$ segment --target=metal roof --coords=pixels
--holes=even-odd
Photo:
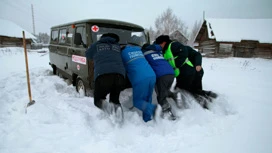
[[[108,19],[87,19],[85,20],[81,20],[67,23],[58,25],[51,27],[52,28],[50,29],[55,28],[69,25],[82,23],[99,24],[107,24],[119,26],[130,28],[142,30],[144,30],[144,28],[142,26],[135,24],[123,21]]]

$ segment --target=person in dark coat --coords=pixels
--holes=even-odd
[[[143,52],[146,59],[149,63],[153,69],[156,75],[156,87],[157,99],[158,103],[162,108],[162,112],[161,116],[163,117],[167,115],[170,117],[168,118],[175,121],[176,117],[173,113],[171,109],[171,106],[167,100],[167,96],[168,98],[169,96],[175,94],[170,91],[171,86],[173,83],[175,78],[174,71],[171,65],[164,58],[162,54],[162,50],[161,46],[157,45],[144,44],[142,48],[142,52]]]
[[[101,36],[100,40],[90,46],[86,52],[86,58],[94,61],[94,78],[95,82],[94,91],[94,104],[99,108],[105,111],[108,111],[109,107],[113,103],[114,108],[121,107],[119,99],[120,93],[124,88],[125,84],[125,68],[122,61],[121,54],[121,49],[119,43],[118,45],[119,40],[119,36],[113,33],[106,33]],[[110,105],[109,104],[105,101],[107,94],[110,94],[109,98]]]
[[[143,119],[146,123],[147,122],[153,119],[154,117],[157,106],[154,104],[152,104],[152,96],[156,80],[156,76],[153,70],[145,58],[142,52],[140,46],[130,44],[132,45],[127,45],[122,49],[121,53],[123,62],[125,66],[128,78],[131,83],[133,92],[133,106],[137,108],[143,112]]]
[[[200,101],[199,96],[204,96],[205,98],[209,98],[209,96],[212,96],[216,94],[210,91],[204,91],[202,88],[202,79],[204,72],[201,65],[202,63],[202,57],[200,53],[195,51],[191,47],[187,46],[184,45],[179,42],[175,41],[171,41],[168,35],[161,35],[156,39],[155,43],[160,45],[163,49],[163,54],[167,54],[172,53],[172,57],[171,60],[174,60],[175,66],[179,69],[179,73],[180,74],[176,75],[177,80],[177,84],[176,87],[183,89],[191,93]],[[203,105],[204,108],[206,108],[206,100]]]
[[[209,97],[216,98],[217,96],[217,94],[211,91],[209,91],[203,90],[202,82],[203,74],[204,76],[204,71],[202,65],[202,56],[199,52],[195,50],[191,47],[190,46],[186,46],[188,51],[188,57],[190,61],[191,61],[195,68],[196,72],[193,82],[193,88],[192,86],[193,93],[196,93],[197,95],[204,96],[204,97],[209,99]]]
[[[162,47],[162,51],[164,55],[167,54],[172,54],[172,57],[166,60],[169,60],[167,61],[173,60],[175,65],[174,68],[179,70],[179,71],[178,75],[176,72],[176,76],[177,82],[176,87],[186,90],[190,92],[192,91],[193,82],[195,73],[195,70],[192,64],[189,60],[188,57],[188,53],[189,55],[187,48],[182,44],[178,42],[172,41],[170,39],[168,35],[162,35],[157,38],[156,39],[155,43],[160,45]]]

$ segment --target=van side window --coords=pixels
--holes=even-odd
[[[65,43],[66,39],[66,29],[62,29],[60,30],[59,39],[59,43]]]
[[[66,33],[66,43],[70,45],[71,45],[73,34],[73,29],[70,27],[69,27]]]
[[[81,26],[78,26],[76,29],[76,33],[80,33],[82,38],[83,43],[86,44],[86,32],[85,27]]]
[[[58,30],[52,30],[51,33],[51,41],[56,42],[58,41]]]

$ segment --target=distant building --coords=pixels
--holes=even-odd
[[[31,43],[37,38],[19,26],[12,22],[7,20],[0,19],[0,47],[22,47],[23,45],[23,39],[22,31],[25,31],[25,35],[27,48],[31,48]]]
[[[181,42],[182,44],[187,45],[188,41],[188,39],[182,34],[183,33],[178,30],[174,31],[173,33],[169,35],[172,40],[175,40]]]
[[[213,56],[217,57],[222,56],[247,57],[253,57],[272,58],[272,19],[205,19],[195,39],[196,46],[193,46],[199,50],[199,51],[208,56]]]

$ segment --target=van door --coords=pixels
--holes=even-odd
[[[49,54],[50,64],[54,65],[55,67],[57,64],[59,63],[57,63],[59,59],[55,56],[57,56],[58,43],[59,33],[59,29],[55,28],[56,29],[51,29],[51,38],[49,48],[49,52],[50,50]]]
[[[71,66],[74,73],[81,77],[82,80],[83,78],[83,81],[87,82],[88,74],[88,69],[87,60],[85,56],[85,52],[87,49],[83,45],[87,43],[86,30],[86,24],[77,24],[79,25],[75,25],[75,32],[74,36],[77,33],[81,35],[82,41],[83,42],[79,45],[77,45],[73,43],[73,47],[68,51],[68,53],[72,58],[72,62]]]
[[[72,45],[66,42],[68,41],[67,34],[67,27],[61,27],[59,30],[59,44],[57,48],[57,53],[63,58],[60,61],[58,68],[65,72],[63,75],[67,78],[70,78],[71,80],[71,74],[72,76],[71,70],[69,66],[70,59],[68,55],[68,48]]]

